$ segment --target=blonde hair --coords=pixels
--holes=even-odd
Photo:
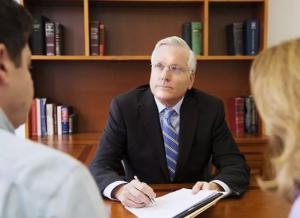
[[[272,153],[272,162],[276,172],[276,176],[272,184],[276,184],[277,192],[288,199],[293,199],[296,191],[299,187],[300,183],[300,39],[296,39],[268,49],[262,52],[254,61],[251,68],[250,77],[251,88],[259,112],[271,137],[270,146]],[[269,182],[261,183],[262,188],[267,188]]]
[[[189,69],[191,73],[195,73],[196,71],[196,66],[197,62],[196,57],[194,53],[188,45],[182,38],[176,36],[172,36],[170,37],[164,38],[157,42],[151,56],[151,64],[154,64],[154,61],[157,54],[157,49],[161,46],[166,45],[177,46],[181,47],[187,51],[189,55],[188,58],[188,62],[187,64]]]

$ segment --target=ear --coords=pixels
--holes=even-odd
[[[195,73],[190,73],[189,77],[190,83],[188,87],[188,89],[190,89],[194,86],[193,85],[195,78]]]
[[[1,43],[0,44],[0,85],[2,84],[6,84],[8,81],[8,64],[10,59],[5,45]]]

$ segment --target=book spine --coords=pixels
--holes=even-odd
[[[57,120],[57,105],[55,104],[53,104],[53,129],[54,135],[57,135],[58,134],[57,129],[58,131]]]
[[[63,106],[59,105],[57,107],[57,133],[58,135],[62,135],[62,107]]]
[[[32,102],[30,116],[30,122],[31,136],[36,136],[37,134],[37,114],[36,103],[35,98]]]
[[[61,118],[62,130],[62,134],[64,135],[69,133],[69,119],[68,114],[69,116],[68,107],[66,106],[62,106],[61,111]]]
[[[244,39],[245,47],[245,55],[254,55],[258,54],[259,36],[259,24],[257,20],[248,20],[244,22]]]
[[[258,114],[254,100],[252,96],[250,96],[251,102],[251,124],[250,133],[253,135],[257,135],[259,131],[258,125],[259,121],[258,118]]]
[[[191,23],[189,22],[185,23],[184,23],[182,27],[182,37],[186,42],[189,46],[191,48],[192,48],[192,44],[191,40],[192,42],[191,35]]]
[[[77,119],[78,121],[77,114],[75,113],[71,113],[73,114],[69,115],[69,134],[72,134],[77,133],[77,121],[78,123]]]
[[[52,22],[46,22],[45,25],[45,29],[46,45],[46,55],[53,56],[51,55],[55,55],[55,24]]]
[[[46,98],[41,98],[40,101],[40,110],[41,118],[40,116],[41,124],[41,135],[43,136],[47,135],[47,131],[46,118]]]
[[[47,129],[47,135],[54,135],[54,131],[53,118],[53,104],[46,104],[46,113]]]
[[[195,54],[198,55],[202,54],[202,24],[203,23],[194,21],[192,22],[191,23],[191,32],[192,49]]]
[[[229,55],[243,55],[244,53],[244,48],[243,43],[244,45],[243,36],[243,23],[241,22],[236,22],[227,26],[227,50]]]
[[[105,28],[104,24],[99,24],[99,55],[103,55],[102,56],[104,55],[105,41]]]
[[[229,100],[228,108],[229,124],[231,131],[238,136],[244,135],[244,97],[236,97],[234,98]]]
[[[97,21],[92,21],[90,24],[90,54],[93,56],[99,55],[99,22]]]
[[[55,54],[58,55],[63,55],[64,53],[64,30],[63,25],[59,23],[55,23]]]
[[[245,125],[245,133],[250,134],[251,132],[251,123],[252,111],[251,113],[252,108],[251,104],[252,104],[250,96],[246,96],[245,99],[245,121],[244,119]]]
[[[37,136],[41,136],[41,106],[40,101],[42,101],[38,98],[35,99],[36,103],[36,110],[37,108],[36,112],[37,116],[36,115],[37,125]]]
[[[33,15],[33,27],[32,32],[30,38],[30,44],[31,50],[33,55],[45,55],[45,21],[48,20],[44,17],[40,15]]]

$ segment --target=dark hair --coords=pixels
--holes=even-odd
[[[21,63],[21,53],[28,41],[28,39],[32,29],[32,18],[29,12],[22,6],[13,0],[0,0],[0,43],[4,44],[8,52],[9,56],[16,66],[19,67]]]

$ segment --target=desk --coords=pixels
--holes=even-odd
[[[261,191],[260,189],[251,189],[240,199],[224,199],[218,202],[215,206],[208,209],[198,216],[200,218],[287,218],[290,208],[290,204],[281,199],[275,194]],[[105,200],[105,203],[111,215],[110,218],[134,218],[135,216],[125,209],[121,204],[121,203],[108,200]],[[160,196],[174,190],[184,187],[190,188],[192,186],[189,184],[182,184],[178,185],[174,184],[164,184],[162,185],[150,185],[155,189],[156,193]]]

